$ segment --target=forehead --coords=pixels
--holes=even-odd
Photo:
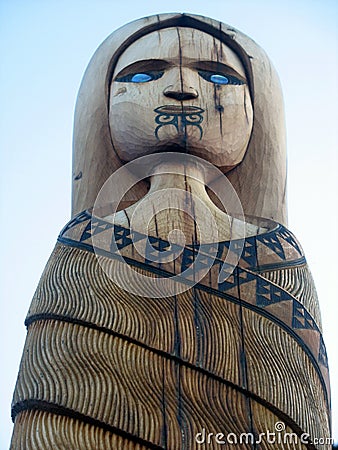
[[[218,39],[202,31],[192,28],[176,27],[174,28],[168,28],[150,33],[144,36],[133,43],[123,52],[118,61],[114,73],[116,74],[129,65],[136,62],[151,59],[158,59],[165,60],[178,65],[183,64],[193,63],[197,61],[212,61],[219,62],[231,67],[245,78],[245,70],[239,58],[234,51],[227,46]]]

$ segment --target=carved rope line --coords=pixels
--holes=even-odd
[[[104,327],[101,327],[91,323],[63,316],[52,314],[41,314],[30,318],[29,325],[35,322],[42,321],[56,321],[65,322],[94,329],[126,341],[178,364],[200,373],[214,380],[239,392],[248,398],[252,399],[266,408],[282,420],[296,433],[301,434],[304,432],[296,423],[292,418],[274,405],[251,391],[242,387],[211,372],[186,361],[177,356],[152,347],[128,336],[113,331]],[[101,426],[109,431],[117,433],[115,427],[65,407],[56,405],[57,409],[73,412],[78,416],[82,416],[84,421],[91,423],[89,420],[93,421],[93,425]],[[20,405],[31,402],[32,404],[37,403],[55,406],[55,404],[40,400],[32,399],[20,401],[12,407],[12,420],[14,421],[16,415],[23,410]],[[65,414],[70,417],[79,418],[69,414]],[[49,409],[45,411],[59,413]],[[129,435],[129,433],[122,430],[120,432],[125,433]],[[153,444],[156,448],[163,448]],[[109,430],[108,426],[115,429]],[[35,409],[33,407],[25,409]],[[310,445],[309,448],[315,448]]]
[[[24,400],[15,404],[12,409],[12,418],[13,422],[18,414],[24,411],[35,410],[39,410],[55,414],[64,416],[87,423],[94,426],[99,427],[107,431],[129,440],[147,447],[153,450],[164,450],[165,448],[154,443],[147,441],[140,437],[116,427],[71,409],[60,405],[42,400],[32,399]]]
[[[52,313],[43,313],[30,316],[24,321],[27,328],[33,323],[37,321],[48,320],[58,320],[76,324],[98,330],[116,337],[118,337],[155,353],[161,356],[164,356],[177,362],[213,377],[216,379],[224,380],[222,378],[203,368],[197,366],[182,359],[177,356],[155,348],[150,346],[131,337],[102,326],[79,319]],[[308,348],[297,334],[280,320],[265,311],[260,310],[253,305],[241,302],[242,306],[255,312],[257,312],[276,323],[290,334],[297,342],[310,359],[316,371],[321,382],[326,404],[329,408],[329,401],[325,381],[317,361],[309,348]],[[238,304],[240,303],[234,297],[229,296],[228,300]],[[229,381],[223,380],[233,387],[238,386]],[[242,389],[239,385],[237,389]],[[208,292],[208,289],[201,289],[204,290]],[[226,296],[222,297],[227,299]]]

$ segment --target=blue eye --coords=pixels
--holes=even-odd
[[[142,83],[147,82],[151,80],[153,80],[152,79],[151,75],[144,73],[138,73],[133,75],[130,81],[136,83]]]
[[[119,77],[116,78],[115,81],[122,82],[143,83],[144,83],[155,80],[163,76],[163,71],[157,71],[155,72],[143,72],[127,74],[127,75]]]
[[[218,74],[214,74],[210,76],[210,81],[216,84],[229,84],[229,80],[226,76]]]
[[[199,75],[204,79],[215,84],[222,85],[241,85],[245,84],[245,82],[238,78],[232,75],[224,74],[215,72],[207,71],[198,71]]]

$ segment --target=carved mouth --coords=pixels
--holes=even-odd
[[[200,133],[200,139],[202,139],[203,131],[201,125],[203,121],[203,114],[204,110],[198,107],[185,105],[184,106],[172,105],[164,105],[159,107],[154,110],[157,114],[155,118],[155,122],[157,126],[155,130],[155,137],[159,140],[159,131],[162,127],[169,126],[174,126],[176,129],[178,134],[186,136],[187,127],[197,127]]]
[[[165,105],[157,108],[154,111],[160,114],[168,114],[172,115],[175,114],[177,115],[182,114],[186,115],[193,114],[199,114],[205,111],[201,108],[195,106],[183,105]]]

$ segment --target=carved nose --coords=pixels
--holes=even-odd
[[[179,101],[190,100],[194,99],[198,97],[198,92],[193,88],[186,89],[182,90],[176,90],[172,89],[172,86],[168,86],[164,91],[164,95],[167,97],[172,98]]]

